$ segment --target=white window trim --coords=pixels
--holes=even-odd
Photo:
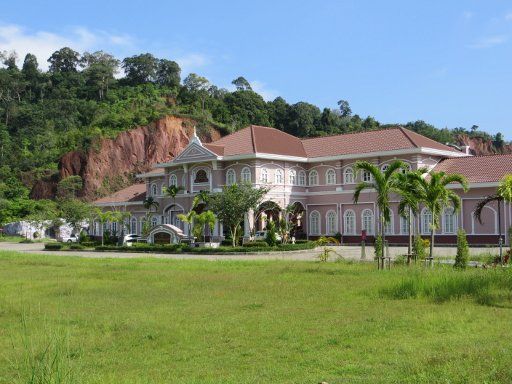
[[[318,186],[319,184],[319,176],[317,171],[315,170],[313,170],[309,172],[308,180],[308,184],[311,186]],[[316,181],[313,183],[311,182],[313,177],[314,174],[315,176]]]
[[[331,168],[326,171],[325,176],[326,184],[329,185],[335,185],[336,183],[336,179],[337,179],[336,175],[336,171],[333,169]],[[329,179],[329,175],[332,174],[334,179],[330,181]]]
[[[442,232],[443,234],[452,235],[456,234],[458,230],[458,218],[457,214],[453,208],[454,207],[448,207],[443,210],[442,219]],[[449,232],[446,229],[446,212],[448,209],[452,210],[453,222],[453,231]]]
[[[347,235],[356,235],[357,231],[356,224],[356,215],[354,211],[351,209],[349,209],[344,212],[343,216],[343,220],[344,234]],[[349,216],[349,213],[353,221],[353,230],[349,232],[347,230],[347,220]]]
[[[281,169],[277,169],[275,172],[274,177],[275,184],[279,184],[279,185],[283,184],[284,180],[284,175],[282,170]],[[279,178],[280,180],[277,179]]]
[[[267,168],[261,168],[260,173],[260,182],[263,183],[268,183],[268,172]],[[265,177],[265,178],[263,177],[264,175]]]
[[[171,174],[169,177],[169,186],[178,186],[178,179],[176,174]]]
[[[334,235],[339,232],[338,223],[338,216],[336,211],[334,210],[328,210],[325,217],[326,227],[325,225],[327,235]],[[329,217],[332,214],[334,214],[334,220],[333,224],[334,224],[333,228],[330,228]],[[331,232],[330,229],[334,229]]]
[[[371,224],[369,229],[366,229],[366,234],[369,235],[374,235],[375,230],[375,216],[373,210],[366,208],[361,213],[361,230],[364,230],[365,218],[365,214],[366,212],[370,212],[371,214]]]
[[[321,233],[321,219],[320,221],[321,216],[319,212],[316,210],[315,210],[311,212],[309,216],[309,234],[312,235],[320,235]],[[315,216],[317,220],[317,229],[314,233],[313,231],[312,220],[313,216]]]
[[[226,173],[226,185],[231,185],[236,183],[236,174],[234,170],[232,169],[228,169]],[[230,177],[232,177],[232,182],[229,181]]]
[[[307,176],[305,171],[299,171],[298,173],[298,177],[297,182],[299,186],[306,186],[307,180]]]
[[[289,173],[289,181],[290,185],[298,185],[297,172],[294,170],[290,170]]]
[[[420,232],[422,235],[426,235],[430,234],[431,228],[430,229],[431,221],[431,213],[429,214],[430,218],[428,222],[428,228],[424,228],[424,216],[426,215],[425,212],[430,212],[428,208],[424,207],[426,208],[423,208],[420,214]]]
[[[251,171],[249,167],[244,167],[241,172],[241,181],[244,182],[251,182],[252,180],[252,175]],[[248,178],[246,181],[245,177],[248,176]]]
[[[349,167],[345,169],[343,175],[343,180],[344,184],[355,184],[355,173],[352,167]],[[350,173],[352,178],[352,180],[351,181],[347,181],[347,173]]]

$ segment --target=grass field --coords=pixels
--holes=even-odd
[[[5,252],[0,254],[0,383],[316,383],[323,381],[334,383],[512,383],[512,307],[510,271],[471,270],[459,272],[450,269],[426,271],[397,268],[391,271],[376,271],[373,265],[341,263],[288,262],[202,261],[84,259],[64,256],[32,256]]]

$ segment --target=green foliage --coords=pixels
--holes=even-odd
[[[274,222],[272,221],[267,221],[266,226],[266,231],[265,242],[270,246],[274,246],[278,244],[277,235],[276,226]]]
[[[382,256],[383,257],[384,248],[382,236],[378,235],[375,239],[374,250],[374,258],[375,260],[379,260]]]
[[[244,247],[268,247],[268,243],[265,241],[251,241],[253,242],[248,242],[243,244]]]
[[[466,268],[469,257],[469,248],[465,231],[463,229],[459,229],[457,236],[457,252],[456,254],[454,268],[462,269]]]
[[[48,250],[58,250],[62,249],[63,245],[62,243],[46,243],[44,246],[45,249]]]
[[[265,188],[256,188],[249,184],[234,184],[229,186],[224,186],[222,192],[211,194],[209,198],[209,207],[215,214],[220,222],[230,230],[230,235],[232,239],[232,245],[235,247],[241,225],[243,221],[245,213],[252,209],[256,209],[261,202],[268,190]]]
[[[420,236],[416,236],[414,237],[413,246],[413,253],[416,260],[421,260],[425,259],[426,255],[426,249],[424,241]]]

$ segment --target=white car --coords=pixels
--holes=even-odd
[[[62,237],[61,240],[62,242],[71,243],[75,243],[79,241],[79,238],[74,234],[69,235],[71,236],[66,237]]]
[[[124,236],[123,243],[125,245],[131,246],[132,244],[141,240],[142,240],[142,237],[136,234],[128,234]]]
[[[267,235],[267,231],[258,231],[255,233],[254,240],[257,241],[265,241]],[[277,241],[281,241],[281,236],[278,234],[276,234],[276,239]]]

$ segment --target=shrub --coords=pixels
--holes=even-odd
[[[269,221],[267,222],[266,231],[267,231],[265,240],[269,246],[275,246],[277,243],[276,227],[274,222],[273,221]]]
[[[26,238],[22,240],[21,239],[20,243],[34,243],[34,241],[30,239]]]
[[[295,243],[296,244],[302,244],[310,242],[309,240],[305,239],[298,239],[300,240],[296,240]]]
[[[76,243],[74,243],[69,245],[69,249],[74,250],[80,250],[84,249],[84,246],[80,244]]]
[[[342,240],[342,234],[339,232],[337,232],[334,236],[334,237],[338,242],[338,244],[341,244]]]
[[[85,241],[80,244],[84,247],[94,247],[98,245],[98,243],[94,241]]]
[[[59,243],[47,243],[44,245],[44,249],[47,250],[61,250],[63,248],[63,244]]]
[[[245,247],[268,247],[268,245],[266,241],[253,241],[251,242],[249,242],[242,245]]]
[[[89,242],[90,242],[90,239],[86,232],[82,231],[79,234],[79,243],[84,244],[82,243]]]
[[[339,242],[336,238],[332,237],[326,237],[322,236],[315,242],[319,245],[329,245],[327,244],[334,245],[339,245]]]
[[[415,259],[420,260],[425,259],[425,247],[423,239],[419,236],[415,236],[413,244],[413,251],[415,258]]]
[[[456,254],[454,268],[462,269],[466,268],[469,256],[469,249],[465,231],[463,229],[459,229],[457,236],[457,252]]]
[[[407,256],[405,255],[397,255],[399,256],[395,257],[394,261],[393,261],[395,265],[405,265],[407,262]]]

